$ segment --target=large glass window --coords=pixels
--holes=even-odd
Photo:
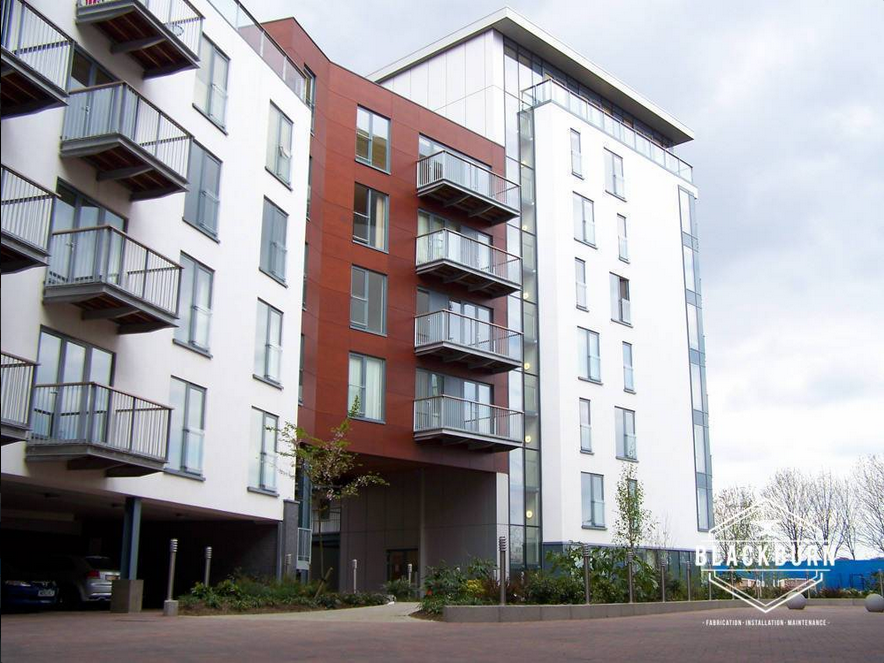
[[[108,209],[76,190],[65,184],[59,182],[57,186],[58,197],[55,202],[52,225],[52,232],[108,225],[125,232],[126,228],[126,219]],[[77,247],[82,250],[82,246]]]
[[[580,241],[594,246],[596,241],[593,201],[590,200],[576,193],[573,193],[573,206],[574,238]]]
[[[206,391],[203,387],[172,377],[171,382],[170,404],[172,408],[170,423],[170,430],[168,446],[168,468],[195,474],[202,474],[205,422],[205,413]]]
[[[360,267],[352,266],[351,273],[350,322],[352,327],[366,331],[381,334],[386,333],[386,293],[387,279],[385,275],[370,271]]]
[[[203,148],[197,142],[192,142],[188,170],[188,179],[190,187],[185,196],[185,201],[183,218],[187,222],[213,237],[217,237],[218,215],[220,188],[220,178],[221,162]]]
[[[629,262],[629,253],[627,229],[627,220],[625,216],[617,214],[618,228],[618,245],[619,257],[623,262]]]
[[[693,210],[695,202],[694,196],[684,189],[679,188],[679,203],[681,227],[683,233],[690,235],[695,235],[693,228]]]
[[[278,417],[274,415],[252,407],[251,414],[251,420],[249,482],[251,487],[259,490],[276,492]]]
[[[591,415],[591,401],[587,399],[579,399],[579,415],[580,437],[580,447],[581,451],[588,452],[592,452],[592,438]]]
[[[207,38],[203,35],[200,47],[200,66],[196,74],[195,97],[194,106],[211,120],[221,127],[225,127],[229,58],[223,53]]]
[[[582,521],[583,527],[598,528],[605,528],[604,475],[585,473],[581,473],[581,487]]]
[[[358,401],[358,405],[356,413],[357,418],[375,421],[383,421],[384,417],[385,385],[385,360],[351,353],[349,357],[349,375],[348,408],[352,408],[354,403]]]
[[[254,375],[277,384],[281,382],[282,323],[283,313],[263,301],[258,300],[254,360]]]
[[[626,195],[625,186],[625,181],[622,157],[607,150],[604,151],[605,159],[606,187],[606,191],[620,198],[625,199]]]
[[[580,259],[575,259],[576,302],[578,308],[585,310],[587,309],[587,295],[586,272],[586,262]]]
[[[266,167],[269,171],[286,184],[290,184],[291,178],[292,144],[293,122],[279,110],[275,105],[271,104],[268,132],[268,137],[266,161]]]
[[[355,242],[383,251],[387,251],[388,205],[388,196],[356,182],[354,189],[354,215],[353,238]]]
[[[277,280],[285,282],[286,273],[287,237],[287,219],[289,215],[265,198],[263,216],[260,259],[260,269]]]
[[[358,161],[368,164],[384,171],[389,171],[390,153],[390,120],[358,106],[357,110],[356,157]]]
[[[695,305],[688,303],[687,305],[687,318],[689,341],[689,347],[693,350],[700,351],[699,311]]]
[[[635,412],[624,408],[615,407],[615,423],[616,453],[617,457],[632,460],[637,460],[637,451],[635,427]]]
[[[578,328],[578,347],[579,377],[597,382],[601,382],[600,361],[600,354],[599,333],[582,328]]]
[[[611,273],[610,278],[611,302],[611,319],[631,325],[631,305],[629,285],[628,280],[615,274]]]
[[[74,50],[69,81],[69,91],[116,82],[117,78],[94,60],[83,51],[78,48]]]
[[[692,292],[697,292],[696,281],[695,258],[695,254],[691,247],[687,246],[683,246],[684,274],[686,289]]]
[[[179,303],[179,324],[174,333],[174,338],[179,342],[205,351],[209,350],[209,335],[212,307],[213,271],[185,254],[181,254],[180,260],[182,267]]]
[[[305,102],[311,110],[311,132],[313,131],[315,123],[316,91],[316,76],[309,68],[305,67]]]
[[[632,344],[624,342],[622,347],[623,355],[623,368],[624,390],[631,392],[635,391],[634,380],[633,353],[633,348]]]
[[[572,174],[582,178],[582,163],[581,140],[581,136],[579,132],[571,128],[570,133],[571,165]]]

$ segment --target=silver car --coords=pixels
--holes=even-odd
[[[45,566],[60,589],[59,605],[66,607],[73,607],[82,604],[110,603],[112,581],[120,578],[120,572],[108,557],[92,556],[53,555],[45,559]]]

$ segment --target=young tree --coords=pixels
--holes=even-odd
[[[823,471],[807,482],[809,522],[815,526],[820,536],[815,537],[815,546],[820,557],[824,558],[824,550],[832,550],[832,556],[837,557],[838,552],[844,544],[844,517],[841,510],[843,501],[841,493],[842,487],[842,482],[833,476],[830,471]]]
[[[860,514],[860,537],[867,546],[880,553],[884,553],[884,454],[873,454],[860,459],[855,469],[854,476],[857,500]]]
[[[840,480],[838,511],[842,519],[842,528],[844,545],[847,549],[852,559],[856,560],[857,550],[859,546],[858,525],[859,509],[856,490],[852,482],[847,477]]]
[[[738,514],[755,505],[757,500],[753,488],[749,486],[735,486],[720,490],[715,496],[713,502],[713,508],[717,531],[717,541],[720,554],[724,559],[727,555],[727,547],[733,542],[752,540],[758,536],[757,528],[753,519],[737,519]]]
[[[794,555],[798,556],[801,549],[801,541],[811,534],[805,524],[809,517],[809,498],[808,481],[805,475],[797,469],[791,468],[778,469],[763,491],[763,496],[768,499],[771,504],[779,508],[773,509],[769,515],[780,531],[791,543]],[[797,517],[790,517],[786,514],[790,514]]]
[[[614,529],[614,541],[623,545],[634,553],[639,544],[648,538],[651,533],[652,519],[650,512],[643,507],[643,488],[641,483],[636,477],[635,465],[628,463],[622,470],[616,489],[617,517]]]
[[[347,438],[351,427],[351,420],[358,411],[358,400],[355,400],[346,418],[337,426],[331,429],[331,437],[326,440],[312,435],[288,422],[279,433],[283,450],[279,452],[281,456],[290,458],[297,471],[304,472],[312,485],[315,494],[329,502],[341,502],[358,496],[361,489],[373,485],[389,485],[381,476],[370,472],[360,472],[356,454],[348,451],[350,442]],[[325,582],[324,553],[320,519],[319,523],[320,577]]]

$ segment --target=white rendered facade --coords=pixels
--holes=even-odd
[[[527,267],[524,276],[525,386],[520,397],[529,422],[533,411],[539,415],[540,506],[543,548],[555,549],[572,542],[611,545],[616,517],[615,490],[622,468],[632,461],[619,458],[615,438],[615,407],[634,413],[637,476],[645,490],[645,506],[661,526],[655,539],[645,544],[685,550],[695,547],[707,525],[711,479],[701,318],[690,342],[685,299],[699,305],[698,282],[686,288],[683,242],[696,251],[695,219],[683,236],[680,201],[697,199],[690,167],[671,153],[671,146],[693,138],[692,132],[674,118],[510,9],[503,9],[373,74],[370,78],[506,147],[508,178],[522,182],[522,215],[508,241],[508,250],[520,252]],[[578,328],[599,334],[601,377],[595,382],[579,378]],[[604,525],[592,526],[581,497],[581,476],[590,474],[603,477]],[[511,459],[510,524],[529,525],[537,503],[523,486],[511,489],[519,464]],[[592,203],[595,236],[591,244],[575,240],[573,200],[576,193]],[[611,273],[627,280],[632,314],[628,325],[612,320]],[[606,150],[621,158],[626,189],[621,198],[606,191]],[[590,410],[591,451],[581,447],[581,407]],[[624,389],[624,355],[631,354],[633,390]],[[528,348],[532,315],[537,318],[537,351]],[[578,133],[580,169],[572,164],[573,132]],[[583,99],[554,81],[535,87],[548,79],[565,80]],[[692,362],[699,380],[692,391]],[[610,115],[629,118],[625,128]],[[578,288],[585,291],[586,303],[578,301]],[[526,438],[526,455],[532,453],[530,436]],[[616,109],[603,115],[598,106]]]
[[[204,353],[174,342],[174,328],[121,336],[112,320],[81,319],[81,309],[66,303],[43,303],[45,267],[37,267],[2,276],[2,351],[35,361],[38,357],[41,328],[114,352],[113,388],[162,404],[169,404],[173,377],[205,389],[202,466],[190,474],[161,471],[139,477],[108,477],[103,470],[72,470],[63,462],[26,460],[26,441],[2,446],[4,505],[7,491],[18,485],[69,495],[86,495],[110,503],[133,497],[143,499],[145,514],[173,513],[187,519],[237,519],[271,523],[282,521],[285,501],[294,498],[294,481],[281,461],[273,490],[256,491],[249,474],[256,456],[251,438],[253,407],[277,416],[279,425],[297,420],[304,230],[307,197],[310,110],[208,0],[194,0],[192,4],[203,17],[202,32],[229,60],[223,129],[195,108],[196,69],[145,79],[142,68],[125,53],[113,54],[108,39],[91,24],[76,23],[76,1],[34,0],[32,6],[74,39],[81,49],[117,78],[125,82],[191,134],[196,142],[221,162],[216,238],[210,237],[182,219],[186,194],[178,193],[148,200],[130,201],[130,191],[113,180],[98,181],[95,168],[78,158],[62,158],[58,152],[65,111],[64,107],[2,120],[2,164],[54,193],[60,181],[126,219],[127,235],[180,265],[183,254],[213,270],[209,343]],[[259,299],[282,313],[281,356],[275,385],[253,378],[256,346],[256,318]],[[284,284],[259,270],[265,198],[288,215]],[[286,185],[265,169],[272,104],[291,121],[290,182]],[[16,516],[28,520],[28,511],[19,509]]]

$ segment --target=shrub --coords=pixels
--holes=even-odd
[[[401,577],[395,580],[387,581],[383,586],[384,591],[388,594],[393,596],[398,600],[412,600],[416,595],[416,590],[414,586],[409,583],[406,577]]]

